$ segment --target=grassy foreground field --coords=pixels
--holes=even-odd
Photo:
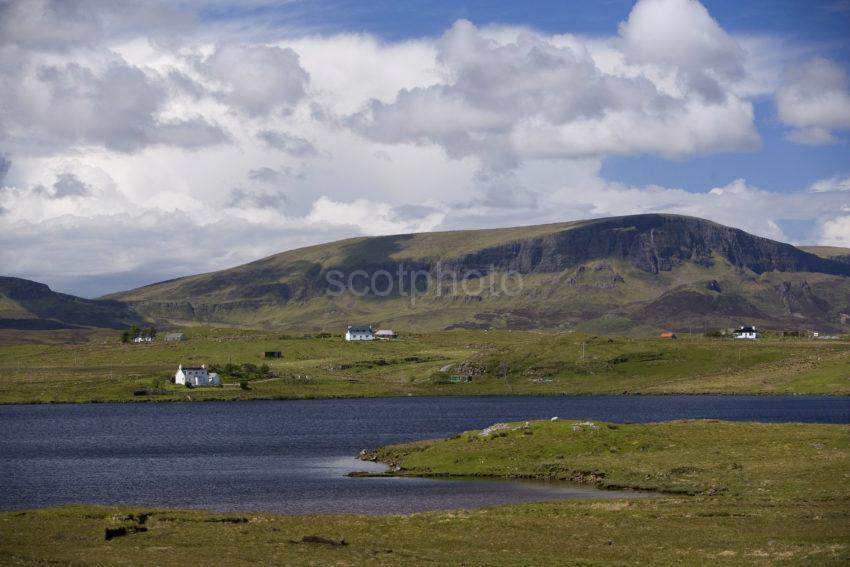
[[[394,446],[378,450],[377,456],[401,466],[405,474],[490,475],[572,478],[580,471],[582,480],[609,486],[636,486],[678,492],[652,499],[550,502],[465,511],[434,512],[404,516],[294,516],[78,506],[0,514],[0,559],[4,565],[66,564],[134,565],[241,564],[377,565],[845,565],[850,559],[850,427],[837,425],[758,424],[697,421],[642,425],[589,424],[565,420],[509,424],[485,437],[473,430],[454,439]],[[106,541],[105,528],[140,527],[144,530]]]
[[[181,343],[121,344],[115,331],[0,332],[0,403],[285,398],[406,395],[698,393],[850,394],[850,342],[844,340],[766,339],[754,342],[684,336],[679,340],[599,336],[577,333],[546,334],[529,332],[456,330],[403,336],[396,340],[347,344],[342,338],[214,328],[191,328],[186,331],[189,340]],[[229,387],[188,390],[168,383],[178,364],[268,364],[271,376],[240,388],[235,378]],[[281,359],[261,359],[261,351],[283,351]]]
[[[387,446],[370,453],[367,457],[395,466],[399,474],[419,476],[474,476],[578,481],[609,489],[638,489],[690,495],[720,495],[738,498],[758,496],[772,500],[843,500],[850,505],[850,488],[846,483],[850,476],[850,425],[744,423],[709,420],[688,420],[646,424],[622,424],[560,420],[497,424],[487,430],[466,432],[454,438]]]

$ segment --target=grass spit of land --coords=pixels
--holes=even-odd
[[[141,507],[102,507],[78,506],[0,514],[0,559],[4,565],[83,564],[116,565],[245,565],[249,564],[362,565],[847,565],[850,559],[850,427],[841,425],[728,423],[712,421],[684,421],[643,425],[614,424],[563,419],[556,421],[501,424],[484,436],[481,431],[467,432],[453,439],[397,445],[376,450],[371,456],[395,465],[399,474],[571,479],[611,488],[632,487],[662,491],[660,498],[593,501],[561,501],[462,511],[431,512],[406,516],[280,516],[268,514],[160,510]],[[127,528],[127,535],[106,540],[105,529]]]
[[[403,395],[697,393],[850,394],[850,345],[849,341],[769,338],[755,342],[684,336],[674,339],[593,336],[589,334],[459,330],[400,336],[397,340],[350,343],[333,336],[196,327],[186,329],[187,341],[178,343],[122,344],[117,332],[0,332],[0,403],[238,399],[267,399]],[[268,372],[245,371],[242,377],[224,377],[227,387],[188,390],[169,382],[179,365],[268,365]],[[282,351],[281,359],[261,359],[262,351]]]

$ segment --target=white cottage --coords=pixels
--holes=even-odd
[[[175,384],[197,386],[216,386],[220,384],[220,376],[216,373],[209,373],[204,365],[197,367],[182,367],[182,363],[179,367],[174,380]]]
[[[737,339],[748,339],[752,340],[760,338],[760,334],[756,328],[752,326],[742,326],[737,330],[733,332],[733,336]]]
[[[361,326],[348,326],[345,337],[346,341],[355,341],[372,340],[375,338],[371,326],[359,325]]]

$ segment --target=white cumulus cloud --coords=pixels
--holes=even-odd
[[[789,66],[786,70],[783,83],[776,95],[777,110],[780,120],[792,128],[787,137],[793,141],[804,144],[828,144],[836,141],[833,131],[850,129],[850,79],[845,71],[829,59],[815,58],[800,64]]]
[[[215,82],[214,94],[227,104],[255,116],[266,114],[275,110],[289,111],[305,95],[305,86],[309,80],[307,72],[300,66],[298,54],[291,49],[274,46],[226,43],[217,45],[213,53],[199,65],[202,72]]]
[[[512,167],[527,158],[565,158],[600,155],[650,153],[673,156],[753,148],[760,142],[753,123],[752,104],[726,87],[744,77],[744,50],[714,22],[699,3],[689,0],[647,0],[638,4],[620,30],[622,37],[608,42],[606,57],[620,60],[619,69],[601,63],[597,44],[521,30],[514,35],[479,29],[468,21],[459,21],[437,41],[437,63],[444,79],[430,85],[401,89],[392,101],[373,100],[348,120],[351,127],[369,139],[390,143],[438,144],[452,157],[476,156],[491,167]],[[675,90],[664,81],[665,71],[677,76]]]

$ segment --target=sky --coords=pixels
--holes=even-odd
[[[793,244],[850,245],[850,1],[730,0],[599,0],[577,1],[426,0],[361,2],[353,0],[169,0],[0,0],[0,274],[42,281],[59,291],[92,297],[176,277],[226,268],[290,249],[354,236],[524,225],[617,215],[665,212],[698,216]]]

